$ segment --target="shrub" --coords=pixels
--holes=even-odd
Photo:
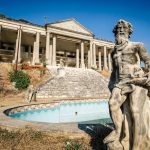
[[[15,88],[17,88],[19,90],[25,89],[29,86],[30,82],[30,80],[28,74],[20,70],[16,71],[17,70],[12,70],[14,71],[9,72],[9,77],[11,82],[15,82]]]

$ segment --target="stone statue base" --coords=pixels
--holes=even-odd
[[[142,87],[138,86],[136,86],[134,91],[128,95],[128,97],[122,107],[123,117],[124,115],[124,120],[122,125],[122,129],[120,137],[120,140],[115,140],[107,144],[108,150],[150,150],[150,99],[147,94],[148,94],[148,90]]]

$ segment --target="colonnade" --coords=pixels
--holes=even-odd
[[[102,70],[107,70],[111,71],[111,52],[110,48],[107,47],[107,45],[96,45],[98,44],[94,43],[94,40],[87,40],[82,39],[81,42],[75,43],[74,44],[76,45],[76,49],[74,50],[76,54],[76,67],[79,68],[93,68],[91,67],[97,68],[101,71]],[[48,32],[46,34],[45,57],[49,65],[55,66],[57,65],[56,58],[56,52],[57,38],[57,34],[56,34]],[[40,63],[39,55],[40,41],[40,32],[38,32],[37,31],[35,40],[33,44],[33,51],[32,62],[33,66],[35,63]],[[17,32],[16,44],[15,49],[14,62],[16,62],[17,58],[19,63],[21,60],[21,43],[22,31],[20,27]],[[29,57],[31,57],[31,46],[29,46]],[[85,64],[85,53],[88,59],[86,66]],[[86,45],[88,45],[88,50],[85,51],[85,41],[86,41]]]
[[[107,46],[98,46],[95,44],[91,42],[90,41],[88,48],[89,48],[87,54],[88,58],[88,62],[87,67],[90,68],[97,68],[101,71],[103,70],[107,70],[111,71],[112,70],[112,66],[111,53],[112,49],[107,49]],[[77,68],[82,67],[80,68],[85,68],[84,49],[84,43],[83,41],[79,44],[77,44],[76,49],[76,66]],[[80,57],[80,50],[81,52],[81,63],[79,62],[80,58],[79,55]],[[78,48],[81,47],[80,49]],[[102,56],[103,53],[103,57]],[[101,59],[103,58],[103,60]]]

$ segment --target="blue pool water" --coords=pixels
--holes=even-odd
[[[100,100],[99,101],[85,102],[82,101],[78,102],[67,102],[69,103],[64,102],[60,103],[61,104],[52,108],[38,109],[34,110],[30,110],[23,112],[19,112],[15,114],[9,115],[14,118],[19,119],[30,121],[42,122],[55,123],[62,123],[77,122],[81,123],[84,122],[89,123],[87,122],[94,123],[111,122],[108,106],[108,101],[104,101]]]

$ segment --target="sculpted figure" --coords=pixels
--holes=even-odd
[[[33,86],[34,85],[29,85],[29,86],[27,90],[27,96],[26,100],[29,102],[34,101],[36,101],[36,91]]]
[[[60,68],[64,68],[64,66],[65,60],[64,62],[63,58],[60,58]]]
[[[128,22],[124,20],[120,20],[114,28],[113,32],[115,36],[115,46],[114,50],[112,54],[113,65],[113,69],[112,73],[109,87],[111,91],[111,96],[109,102],[109,107],[112,120],[114,124],[115,129],[104,139],[104,143],[106,143],[109,150],[150,150],[150,102],[149,98],[150,76],[150,58],[148,55],[147,51],[144,47],[144,44],[139,42],[134,42],[128,41],[133,31],[132,25]],[[139,65],[142,60],[146,66],[144,69]]]

